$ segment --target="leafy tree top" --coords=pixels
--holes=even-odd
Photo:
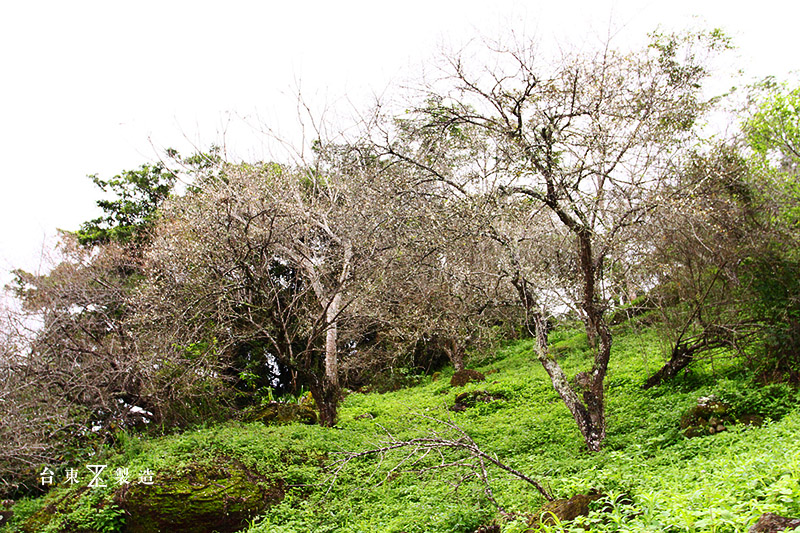
[[[758,91],[756,112],[746,121],[745,130],[749,146],[758,154],[769,157],[777,161],[784,171],[795,172],[800,161],[800,87],[791,90],[786,85],[780,84],[770,78],[755,87]]]
[[[177,179],[177,175],[160,162],[155,164],[144,164],[138,169],[124,171],[110,179],[104,180],[95,175],[88,176],[103,192],[113,194],[116,198],[100,200],[96,203],[104,212],[103,216],[84,222],[75,234],[80,244],[88,246],[113,242],[128,244],[140,243],[146,240],[148,231],[156,217],[156,212],[161,203],[169,196]]]

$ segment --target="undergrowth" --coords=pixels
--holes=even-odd
[[[601,453],[587,454],[576,426],[535,357],[531,340],[512,341],[478,360],[487,380],[456,389],[449,386],[450,369],[406,389],[380,394],[350,393],[343,401],[336,429],[295,424],[275,427],[234,422],[149,440],[126,434],[96,459],[137,472],[147,468],[159,475],[179,476],[202,464],[236,459],[268,481],[281,481],[284,493],[281,501],[250,521],[249,533],[332,532],[438,532],[471,533],[483,525],[498,524],[505,533],[525,533],[544,502],[541,496],[529,485],[494,468],[488,469],[492,493],[503,513],[491,501],[481,480],[463,468],[435,469],[441,462],[463,463],[463,455],[409,457],[406,449],[352,460],[337,473],[336,466],[348,453],[382,446],[383,442],[413,439],[445,431],[435,420],[450,420],[466,431],[480,447],[506,464],[542,482],[560,499],[595,489],[606,495],[589,515],[567,524],[539,526],[541,531],[612,531],[745,532],[763,512],[800,517],[800,420],[797,391],[787,385],[755,386],[733,358],[721,356],[702,362],[669,383],[645,391],[640,386],[663,362],[661,346],[654,332],[627,324],[617,327],[606,386],[608,435]],[[681,417],[703,397],[714,397],[727,402],[735,413],[758,413],[766,421],[762,427],[736,425],[719,434],[688,439],[680,429]],[[77,507],[58,520],[75,519],[88,530],[122,531],[118,510],[109,503],[98,505],[105,495],[86,491]],[[554,331],[550,340],[569,376],[591,367],[591,352],[584,334],[577,328]],[[21,521],[71,488],[53,489],[47,499],[20,502],[6,531],[17,531]],[[494,399],[459,412],[451,411],[457,393],[485,390]]]

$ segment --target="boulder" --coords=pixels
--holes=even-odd
[[[271,481],[250,470],[237,460],[209,465],[198,465],[185,472],[161,476],[151,485],[133,484],[120,487],[114,495],[115,504],[126,511],[125,531],[129,533],[155,533],[166,531],[173,533],[201,533],[211,531],[222,533],[236,532],[246,528],[248,520],[261,513],[268,507],[281,501],[284,495],[282,481]]]
[[[464,369],[453,374],[450,381],[450,385],[454,387],[460,387],[472,382],[480,382],[485,380],[485,376],[480,372],[469,369]]]
[[[782,531],[800,526],[800,519],[794,519],[780,516],[773,513],[764,513],[754,525],[749,529],[749,533],[773,533]]]
[[[277,425],[295,422],[311,425],[317,424],[317,415],[313,408],[306,403],[294,403],[272,402],[266,405],[247,412],[244,417],[244,421],[249,422],[259,421],[268,425]]]
[[[602,493],[592,490],[585,494],[578,494],[568,499],[560,499],[550,502],[543,507],[540,512],[538,522],[545,524],[556,524],[556,517],[559,523],[573,520],[579,516],[588,516],[589,512],[589,504],[604,497]]]

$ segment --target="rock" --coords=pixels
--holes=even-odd
[[[773,533],[800,526],[800,519],[793,519],[785,517],[782,517],[773,513],[764,513],[754,525],[749,529],[749,533]]]
[[[245,414],[244,421],[249,422],[259,421],[265,424],[270,425],[286,424],[295,422],[312,425],[317,424],[317,414],[311,406],[307,404],[272,402],[265,406],[257,408]]]
[[[729,414],[729,406],[723,402],[713,397],[700,397],[696,405],[681,417],[681,427],[685,436],[688,438],[707,435],[713,435],[726,430],[725,426],[734,422],[733,418]]]
[[[454,373],[450,381],[450,385],[454,387],[460,387],[472,382],[479,382],[485,380],[485,376],[481,373],[474,370],[466,369]]]
[[[211,531],[226,533],[239,531],[247,527],[247,520],[261,513],[268,507],[281,501],[284,495],[282,481],[271,482],[248,469],[237,460],[222,464],[198,466],[184,473],[162,476],[152,485],[133,484],[124,486],[116,491],[114,500],[126,513],[125,532],[130,533],[156,533],[164,531],[187,533],[201,533]]]
[[[739,417],[739,422],[746,425],[759,427],[763,425],[764,421],[764,417],[756,414],[744,414]]]
[[[506,399],[504,394],[500,393],[490,393],[484,390],[479,390],[462,393],[456,396],[454,405],[449,410],[458,412],[463,411],[480,403],[489,403],[495,401],[501,401]]]
[[[589,512],[589,504],[594,501],[601,499],[604,495],[594,490],[586,494],[578,494],[568,499],[562,499],[556,500],[545,505],[540,512],[540,517],[538,521],[533,521],[545,524],[556,524],[555,516],[560,522],[570,521],[579,516],[588,516]]]

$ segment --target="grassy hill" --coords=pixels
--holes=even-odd
[[[458,449],[437,448],[424,455],[407,446],[350,460],[348,453],[380,448],[388,443],[424,438],[457,439],[459,430],[438,421],[450,422],[468,434],[481,450],[542,483],[559,499],[594,490],[605,496],[591,505],[591,513],[568,524],[540,524],[541,531],[746,531],[764,511],[800,517],[800,415],[797,392],[785,384],[755,387],[735,359],[718,354],[670,383],[644,392],[640,384],[661,365],[662,347],[653,332],[626,324],[617,328],[607,384],[608,435],[603,452],[587,454],[576,426],[533,354],[531,340],[514,341],[473,360],[473,367],[487,375],[485,381],[451,388],[450,371],[422,378],[418,385],[388,393],[351,393],[344,399],[337,428],[294,424],[275,426],[237,421],[147,440],[122,434],[115,445],[67,465],[82,470],[79,484],[69,485],[62,481],[44,498],[18,502],[6,531],[232,531],[241,523],[248,532],[449,532],[498,531],[516,533],[531,530],[545,501],[531,485],[493,466],[486,467],[491,493],[469,455]],[[590,367],[590,353],[579,329],[561,329],[551,335],[552,346],[570,375]],[[691,413],[700,401],[725,403],[724,430],[709,435],[705,425],[691,430],[683,427],[700,417]],[[107,464],[106,488],[86,488],[91,477],[84,464]],[[477,402],[459,411],[450,410],[459,394],[476,391]],[[116,468],[127,468],[132,484],[119,486],[112,474]],[[152,486],[135,482],[146,469],[153,473]],[[760,421],[752,415],[764,417],[763,426],[747,425],[738,421]]]

